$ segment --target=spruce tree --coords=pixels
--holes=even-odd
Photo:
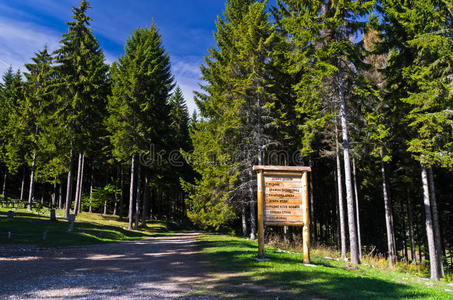
[[[171,75],[169,57],[162,45],[161,37],[155,24],[153,24],[148,28],[137,28],[127,40],[124,54],[111,67],[112,87],[112,94],[109,98],[108,107],[109,115],[107,124],[113,149],[114,158],[121,162],[131,161],[131,174],[129,208],[129,229],[132,228],[135,162],[140,155],[148,154],[152,145],[159,151],[165,148],[164,133],[169,127],[168,117],[170,112],[168,101],[168,96],[173,86],[173,79]],[[136,201],[139,202],[140,195],[136,194]],[[136,221],[138,218],[138,209],[136,209]]]
[[[390,88],[394,98],[401,101],[401,106],[409,105],[405,120],[410,130],[410,136],[406,136],[409,145],[408,150],[416,160],[420,162],[427,236],[430,261],[431,278],[437,280],[443,275],[441,241],[437,207],[433,182],[429,183],[429,175],[431,166],[439,166],[451,169],[452,163],[451,152],[452,148],[451,121],[451,88],[452,84],[451,73],[451,66],[453,62],[451,34],[452,22],[451,5],[444,1],[423,1],[415,0],[402,3],[391,1],[382,1],[381,10],[384,16],[382,25],[384,39],[382,46],[390,51],[390,58],[386,70]]]
[[[102,123],[106,97],[106,74],[108,69],[104,62],[104,55],[90,27],[91,18],[87,14],[89,7],[89,1],[82,0],[79,7],[73,7],[73,21],[68,23],[68,32],[63,35],[61,46],[56,52],[56,70],[58,74],[58,102],[57,119],[61,122],[60,126],[65,127],[65,135],[60,137],[61,145],[69,154],[69,165],[66,200],[66,216],[68,215],[72,201],[72,174],[73,156],[78,153],[80,155],[87,150],[92,139],[93,133]],[[78,181],[76,188],[80,186]],[[82,168],[79,163],[78,169]]]

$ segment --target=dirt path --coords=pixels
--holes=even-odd
[[[193,284],[204,280],[205,264],[196,259],[196,249],[195,240],[197,233],[181,233],[175,235],[159,237],[136,241],[110,244],[48,249],[26,249],[22,251],[4,249],[0,251],[0,298],[19,299],[41,298],[50,299],[97,299],[101,298],[118,299],[147,299],[178,298],[183,297],[192,290]]]

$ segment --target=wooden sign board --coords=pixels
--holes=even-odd
[[[308,173],[312,169],[308,167],[294,166],[254,166],[253,169],[257,172],[258,202],[258,233],[259,257],[264,259],[264,224],[271,225],[298,226],[303,226],[303,241],[304,263],[309,263],[309,221],[308,200],[307,179]]]
[[[302,181],[301,174],[289,174],[284,176],[280,174],[274,174],[271,172],[264,172],[264,223],[271,225],[303,225],[302,212]]]

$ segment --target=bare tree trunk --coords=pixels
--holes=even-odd
[[[52,208],[55,208],[56,204],[57,190],[57,179],[55,176],[54,181],[53,187],[52,204]]]
[[[310,221],[311,231],[310,229],[311,235],[311,246],[315,246],[317,241],[316,230],[316,226],[314,210],[314,205],[313,184],[313,172],[311,172],[307,175],[309,175],[309,180],[310,200],[310,204],[309,208],[310,214]],[[312,160],[310,156],[309,165],[311,168],[312,166]]]
[[[78,159],[77,175],[76,188],[75,199],[74,204],[74,208],[73,210],[75,215],[77,215],[78,211],[78,202],[80,189],[80,182],[81,170],[82,158],[82,154],[80,153],[79,152]]]
[[[7,195],[6,194],[6,185],[7,179],[8,169],[5,169],[4,177],[3,180],[2,195],[3,196]]]
[[[83,187],[84,169],[84,160],[85,156],[86,155],[82,154],[82,160],[81,171],[80,182],[79,189],[78,206],[78,210],[80,214],[82,211],[82,203],[83,191]]]
[[[410,241],[411,253],[411,261],[414,265],[416,262],[416,252],[414,236],[413,225],[412,205],[409,192],[408,190],[407,205],[408,221]]]
[[[62,196],[63,198],[62,191],[62,185],[63,185],[62,181],[61,181],[58,188],[58,208],[61,209],[62,209]]]
[[[386,224],[387,240],[388,248],[389,262],[389,266],[392,268],[396,260],[396,247],[394,241],[395,241],[393,221],[392,207],[388,193],[387,185],[387,181],[385,169],[385,164],[383,160],[383,154],[381,149],[381,166],[382,182],[383,194],[385,213]]]
[[[25,167],[22,174],[21,188],[20,193],[20,201],[23,201],[24,190],[25,184]]]
[[[139,220],[140,216],[140,208],[141,190],[141,167],[139,162],[137,170],[137,189],[136,193],[135,220],[135,229],[138,229]]]
[[[146,226],[146,222],[148,217],[149,205],[149,181],[147,173],[145,176],[144,191],[143,203],[142,212],[142,227],[145,228]]]
[[[134,197],[133,199],[134,193],[134,175],[135,155],[132,155],[131,164],[131,170],[130,189],[129,207],[128,220],[128,230],[132,230],[132,226],[133,210],[133,205]]]
[[[242,203],[241,208],[242,224],[242,228],[243,236],[246,237],[248,233],[247,224],[246,208],[246,204],[244,203]]]
[[[250,229],[251,230],[250,237],[253,240],[257,239],[256,238],[256,223],[257,225],[256,217],[256,213],[255,209],[256,203],[255,198],[255,194],[253,191],[253,184],[252,186],[253,179],[253,175],[252,166],[250,165],[248,173],[249,173],[249,178],[250,182],[249,187],[250,207],[250,224],[251,222]]]
[[[93,191],[94,177],[94,163],[93,163],[91,168],[90,181],[90,199],[89,212],[92,213],[92,203],[91,205],[93,195]]]
[[[428,176],[430,187],[430,191],[432,210],[433,226],[435,238],[435,243],[438,261],[439,273],[440,277],[444,277],[444,274],[442,258],[442,252],[441,233],[439,223],[439,217],[438,212],[436,195],[434,178],[433,174],[432,167],[429,167],[427,171],[428,171]]]
[[[431,279],[439,281],[440,277],[439,271],[438,260],[436,249],[433,225],[431,210],[431,205],[430,200],[428,179],[426,167],[422,162],[421,165],[421,173],[423,189],[423,194],[425,211],[426,223],[426,231],[428,243],[429,256],[431,276]]]
[[[125,196],[124,185],[124,177],[123,166],[120,166],[120,186],[121,192],[120,197],[119,216],[119,218],[121,221],[124,216],[124,200]]]
[[[362,256],[361,234],[360,225],[360,214],[359,207],[357,182],[356,171],[355,159],[353,158],[352,162],[353,164],[353,169],[354,185],[355,205],[356,209],[357,229],[358,242],[359,252],[359,257],[361,260]]]
[[[65,210],[65,216],[67,219],[70,213],[70,208],[72,201],[72,182],[73,162],[73,154],[71,149],[70,154],[69,167],[67,179],[66,199]]]
[[[336,156],[337,172],[336,170],[337,178],[337,185],[338,201],[338,205],[340,225],[340,230],[341,258],[346,258],[346,230],[345,226],[344,207],[343,193],[342,182],[342,176],[340,156],[339,149],[338,136],[338,132],[336,123],[335,121],[336,135]]]
[[[32,166],[30,176],[30,182],[28,200],[28,205],[27,210],[30,211],[31,211],[31,207],[33,199],[34,185],[34,179],[36,167],[36,152],[34,152],[33,155],[32,162]]]
[[[349,141],[347,123],[346,107],[344,93],[341,62],[339,58],[338,69],[338,84],[340,104],[340,113],[342,132],[343,143],[345,180],[348,218],[349,236],[350,248],[351,262],[354,264],[359,264],[360,262],[358,250],[357,239],[356,222],[354,212],[354,205],[352,184],[351,177],[350,157],[349,150]]]

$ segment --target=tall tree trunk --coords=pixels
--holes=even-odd
[[[34,185],[34,179],[36,167],[36,152],[34,152],[33,155],[32,162],[32,166],[30,176],[30,182],[28,200],[28,205],[27,210],[30,211],[31,211],[31,207],[33,199]]]
[[[383,194],[385,213],[386,224],[387,242],[388,246],[389,264],[392,268],[396,260],[396,246],[394,242],[395,240],[393,221],[392,207],[387,187],[387,181],[385,169],[385,164],[383,160],[383,154],[381,149],[381,164],[382,184]]]
[[[149,179],[147,174],[145,175],[144,192],[143,202],[142,213],[142,227],[145,228],[146,228],[146,222],[148,217],[149,205]]]
[[[77,215],[78,211],[78,204],[80,189],[80,183],[82,159],[82,154],[80,153],[79,152],[78,159],[77,175],[76,188],[75,199],[74,204],[74,208],[73,210],[75,215]]]
[[[338,180],[337,171],[333,169],[334,181],[334,197],[335,209],[336,223],[335,221],[336,228],[335,226],[336,243],[337,249],[341,249],[341,242],[340,227],[341,227],[340,223],[340,219],[338,195],[338,183],[337,185]],[[319,235],[319,239],[321,242],[321,221],[319,221],[319,234],[317,233],[318,237]],[[315,230],[318,232],[318,229]]]
[[[140,228],[138,227],[140,215],[140,208],[141,190],[141,166],[139,162],[137,170],[137,187],[136,196],[135,215],[135,229],[136,229]]]
[[[129,204],[128,221],[128,230],[132,230],[133,207],[134,195],[134,176],[135,166],[134,168],[135,162],[135,155],[132,155],[131,162],[131,172],[129,200]]]
[[[416,252],[414,236],[413,223],[412,206],[410,194],[409,190],[408,189],[407,204],[407,208],[409,232],[410,241],[411,253],[411,261],[414,265],[416,262]]]
[[[65,216],[67,219],[70,213],[70,209],[72,202],[72,182],[73,162],[73,154],[71,149],[70,153],[69,166],[67,180],[66,198],[65,211]]]
[[[435,243],[438,260],[439,275],[444,278],[444,274],[442,258],[442,246],[441,233],[439,223],[439,216],[438,212],[436,195],[434,178],[433,174],[432,167],[429,167],[427,171],[428,171],[428,176],[430,188],[430,191],[432,210],[433,226],[435,238]]]
[[[82,211],[82,205],[83,187],[84,169],[84,162],[85,156],[86,155],[82,154],[82,159],[81,172],[79,188],[78,205],[78,210],[80,214]]]
[[[58,208],[61,209],[62,209],[62,187],[63,183],[64,182],[60,181],[58,189]]]
[[[124,179],[123,170],[123,166],[120,166],[120,188],[121,192],[120,197],[119,216],[119,218],[121,221],[124,215],[124,200],[125,196],[124,189]]]
[[[94,164],[93,162],[91,167],[90,182],[90,196],[89,194],[90,199],[89,212],[92,213],[92,203],[91,205],[93,193],[94,176]]]
[[[56,204],[57,190],[57,179],[55,176],[54,181],[53,187],[52,204],[52,208],[55,208]]]
[[[241,208],[242,226],[242,232],[244,237],[246,237],[248,233],[247,224],[246,208],[246,204],[245,203],[241,203]]]
[[[348,131],[347,122],[346,107],[344,95],[344,88],[343,84],[341,60],[339,58],[338,69],[338,85],[340,104],[340,113],[342,132],[343,143],[345,180],[346,190],[347,209],[348,217],[349,236],[350,248],[351,262],[354,264],[359,264],[360,262],[358,250],[357,239],[356,223],[354,211],[353,189],[352,188],[351,173],[350,160]]]
[[[339,215],[340,227],[340,232],[341,258],[346,258],[346,232],[344,212],[344,206],[342,180],[342,174],[340,156],[338,138],[338,133],[337,126],[335,123],[336,143],[336,159],[337,169],[336,173],[337,177],[337,182],[338,204]]]
[[[427,173],[426,166],[421,162],[421,173],[423,189],[423,194],[425,211],[426,225],[426,231],[427,237],[430,262],[431,279],[439,281],[440,277],[438,262],[439,261],[437,255],[435,241],[432,216],[431,211],[431,205],[429,191],[429,186]]]
[[[354,157],[352,161],[353,165],[354,188],[355,204],[356,210],[357,230],[358,241],[359,253],[359,257],[361,260],[362,256],[362,248],[361,239],[360,220],[360,215],[359,204],[358,197],[359,199],[358,192],[357,183],[356,170],[355,159]]]
[[[8,170],[6,167],[3,180],[2,195],[3,196],[7,195],[6,194],[6,186],[7,178]]]
[[[25,167],[22,174],[21,188],[20,191],[20,201],[23,201],[24,190],[25,184]]]
[[[256,238],[256,226],[257,224],[255,207],[256,205],[255,197],[255,193],[253,191],[253,183],[252,185],[253,179],[253,174],[252,167],[250,164],[248,173],[250,182],[249,187],[250,208],[250,232],[251,230],[250,237],[253,240],[257,239]]]
[[[310,221],[311,231],[310,229],[311,235],[311,244],[313,247],[316,246],[317,239],[316,232],[316,226],[314,210],[314,203],[313,182],[313,172],[311,172],[307,175],[309,175],[309,180],[310,200],[310,204],[309,208],[310,212]],[[311,168],[312,166],[312,160],[310,156],[309,165]]]

